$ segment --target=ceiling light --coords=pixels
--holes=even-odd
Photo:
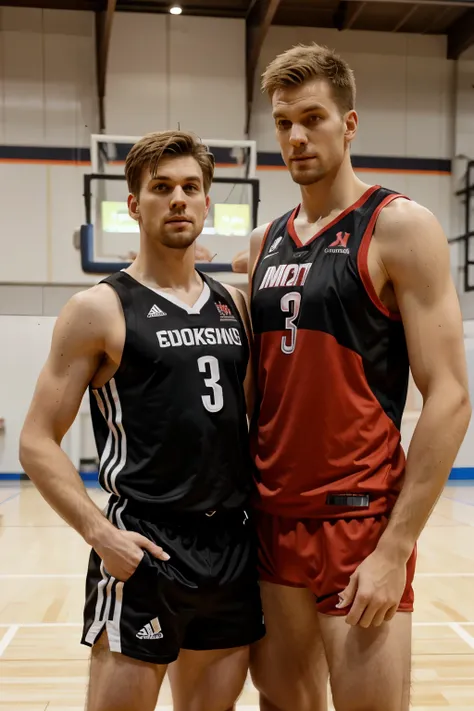
[[[174,15],[178,15],[182,14],[182,8],[179,6],[174,6],[170,8],[170,13]]]

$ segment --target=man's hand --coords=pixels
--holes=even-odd
[[[349,584],[340,595],[341,601],[336,607],[341,610],[353,604],[346,618],[346,623],[353,626],[358,625],[364,628],[371,626],[378,627],[385,621],[391,620],[396,612],[406,585],[406,560],[402,559],[390,558],[376,550],[361,563],[350,578]]]
[[[105,568],[110,575],[122,582],[126,582],[134,573],[142,559],[146,550],[157,559],[167,561],[171,557],[150,540],[138,533],[116,529],[113,529],[107,529],[107,534],[101,540],[93,546],[99,556],[103,560]]]
[[[247,249],[237,253],[232,260],[232,268],[233,272],[238,273],[247,273],[248,269],[249,261],[249,250]]]

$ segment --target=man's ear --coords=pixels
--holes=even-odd
[[[129,194],[127,202],[130,217],[138,222],[140,214],[138,198],[131,194]]]
[[[347,143],[351,143],[354,139],[356,135],[359,121],[357,112],[354,110],[350,110],[345,117],[345,138]]]
[[[210,209],[211,203],[211,199],[209,195],[207,195],[206,198],[206,203],[205,218],[207,218]]]

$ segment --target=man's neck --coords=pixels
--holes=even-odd
[[[202,285],[202,281],[198,273],[195,269],[195,250],[193,245],[185,249],[173,249],[159,245],[150,245],[145,239],[141,239],[140,250],[134,262],[127,270],[137,280],[151,287],[166,290],[190,291]]]
[[[325,222],[330,221],[333,217],[342,212],[357,201],[369,186],[358,179],[353,170],[349,160],[345,159],[336,174],[331,174],[319,181],[311,185],[301,187],[302,206],[299,217],[306,219],[308,223]]]

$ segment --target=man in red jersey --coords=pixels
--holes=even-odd
[[[336,711],[405,711],[409,708],[411,620],[416,543],[441,493],[467,429],[470,413],[461,313],[451,276],[447,240],[437,220],[427,209],[401,195],[377,185],[364,184],[353,172],[349,149],[358,129],[353,72],[341,58],[325,47],[297,46],[277,57],[264,72],[263,88],[270,97],[281,153],[294,181],[301,186],[301,205],[252,233],[250,245],[249,272],[258,382],[257,405],[253,426],[253,452],[257,470],[261,580],[267,636],[253,648],[251,669],[263,711],[321,711],[327,708],[327,675],[328,671]],[[401,446],[400,429],[410,369],[423,398],[424,406],[406,458]]]

